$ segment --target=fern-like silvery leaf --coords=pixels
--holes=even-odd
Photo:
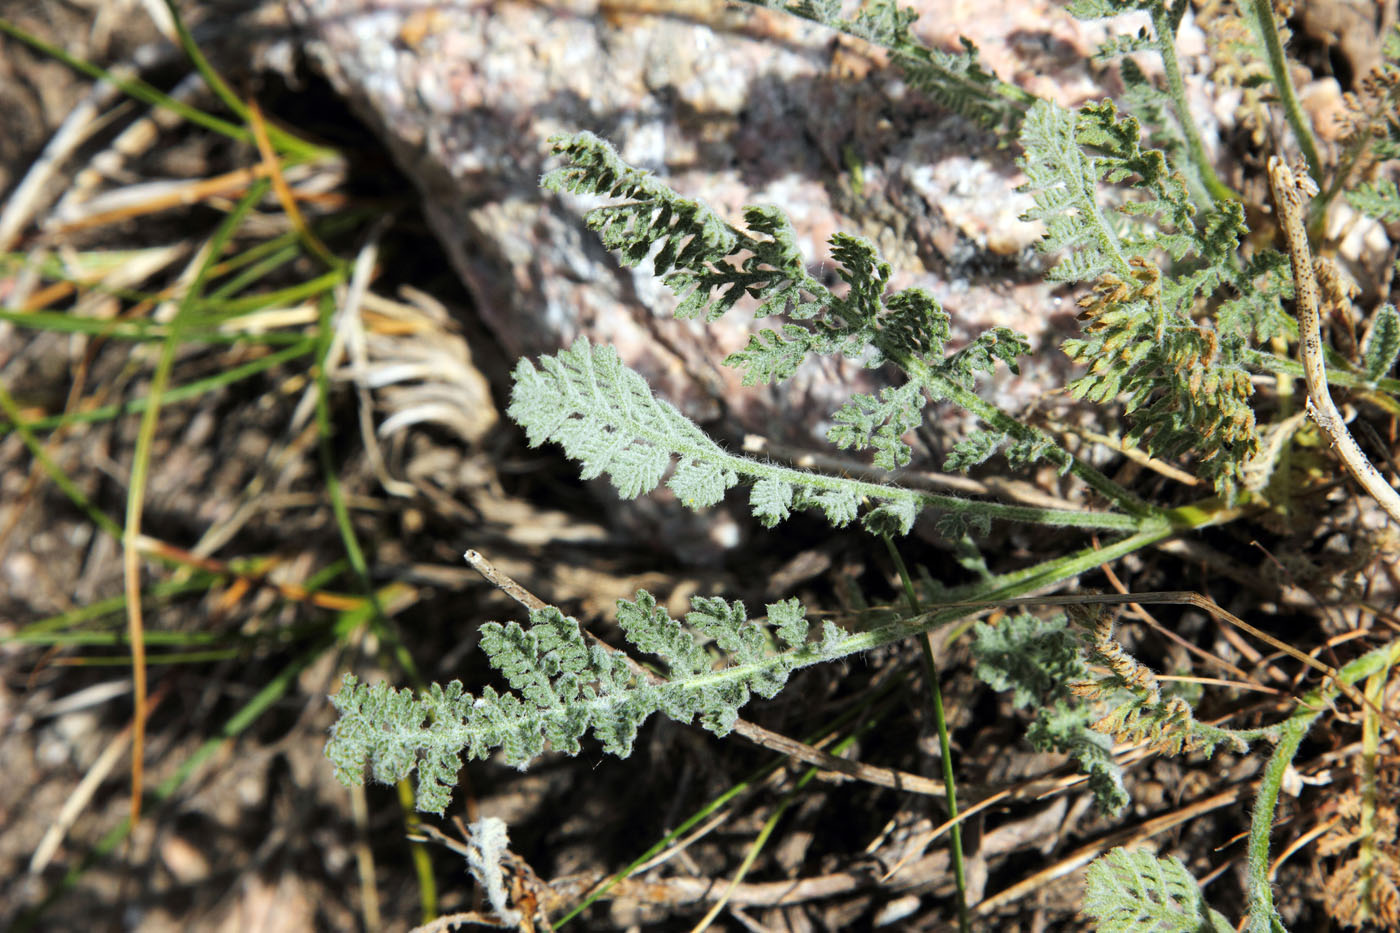
[[[765,526],[771,528],[789,517],[793,502],[794,489],[790,483],[777,478],[764,478],[755,483],[750,492],[750,506],[753,513]]]
[[[747,347],[729,354],[723,363],[744,373],[741,380],[743,385],[764,385],[783,381],[791,377],[814,348],[813,336],[805,327],[789,324],[777,330],[765,328],[750,336]]]
[[[584,219],[629,265],[653,254],[653,268],[680,300],[676,316],[716,321],[745,297],[756,301],[755,317],[784,316],[788,322],[752,335],[746,347],[726,357],[725,364],[741,370],[745,385],[774,383],[790,377],[810,354],[845,355],[871,367],[915,356],[939,363],[948,331],[947,317],[931,294],[916,288],[885,297],[892,269],[863,238],[837,233],[828,241],[837,272],[848,288],[838,296],[809,273],[789,219],[775,207],[751,206],[744,209],[745,231],[728,225],[704,205],[681,196],[644,171],[628,166],[605,141],[585,133],[552,141],[566,163],[545,175],[541,183],[551,189],[631,199],[624,203],[595,208]]]
[[[696,597],[692,602],[692,611],[686,615],[686,622],[692,628],[710,638],[738,664],[756,664],[764,655],[766,640],[758,627],[749,623],[742,602],[731,603],[719,598],[707,597]]]
[[[1116,58],[1151,49],[1155,47],[1152,38],[1145,29],[1135,34],[1127,35],[1110,36],[1098,45],[1091,59],[1097,62],[1103,62]],[[1126,65],[1132,59],[1128,59],[1122,64]]]
[[[905,536],[912,530],[918,511],[913,502],[906,500],[898,500],[877,507],[868,511],[862,518],[862,526],[869,532],[877,536]]]
[[[986,461],[998,450],[1006,439],[1006,435],[1000,432],[973,431],[954,444],[944,462],[943,467],[945,471],[965,471]]]
[[[650,594],[639,590],[634,601],[618,601],[618,622],[628,640],[641,651],[661,657],[670,677],[658,681],[639,674],[622,654],[586,641],[577,622],[552,607],[530,612],[530,626],[489,624],[482,627],[481,648],[513,689],[503,695],[488,687],[476,698],[464,692],[461,684],[434,685],[416,695],[381,684],[365,685],[348,675],[332,702],[340,713],[326,750],[342,783],[359,783],[367,763],[375,780],[393,784],[418,769],[417,808],[440,813],[446,806],[464,754],[475,760],[500,749],[508,763],[523,767],[549,747],[572,756],[580,751],[580,738],[590,731],[607,753],[628,757],[641,724],[658,710],[682,723],[696,719],[720,736],[728,733],[751,694],[773,697],[795,669],[839,656],[846,634],[827,623],[819,643],[811,643],[804,609],[795,599],[773,604],[767,610],[786,651],[770,655],[764,630],[747,619],[743,603],[697,598],[684,626],[669,617]],[[730,654],[727,663],[718,665],[690,631],[698,631]]]
[[[707,507],[721,501],[729,487],[736,482],[736,475],[717,463],[690,457],[681,460],[667,484],[686,507],[695,509]]]
[[[768,606],[768,621],[775,629],[777,637],[786,648],[791,649],[802,647],[807,642],[810,626],[805,617],[805,610],[800,601],[795,598],[791,598]]]
[[[1386,375],[1391,369],[1400,353],[1400,316],[1393,305],[1386,304],[1376,311],[1366,344],[1363,357],[1364,368],[1368,378],[1374,381]]]
[[[1004,445],[1003,454],[1007,462],[1014,467],[1027,466],[1036,462],[1045,457],[1052,445],[1051,441],[1043,436],[1033,436]],[[1062,463],[1059,472],[1063,475],[1069,466]]]
[[[580,750],[579,739],[591,727],[608,752],[621,756],[628,755],[638,727],[651,710],[637,704],[632,693],[633,679],[622,658],[599,647],[585,645],[577,621],[550,607],[532,612],[529,630],[513,622],[503,626],[491,622],[481,628],[481,648],[523,698],[526,714],[517,721],[517,731],[501,744],[510,763],[522,765],[542,753],[546,741],[555,749],[574,756]]]
[[[610,248],[620,251],[629,264],[636,265],[659,243],[661,247],[654,261],[657,276],[674,266],[686,268],[696,264],[702,255],[718,250],[727,253],[734,248],[735,232],[703,203],[684,199],[647,172],[625,163],[611,146],[591,133],[584,132],[572,137],[559,137],[551,140],[556,152],[568,157],[564,166],[544,174],[540,185],[551,190],[633,199],[627,203],[599,208],[589,213],[588,223]]]
[[[797,243],[796,233],[786,215],[774,206],[749,206],[743,211],[749,232],[760,236],[744,243],[753,253],[744,262],[742,267],[752,278],[747,284],[750,295],[759,300],[754,316],[760,318],[782,312],[796,320],[808,320],[820,313],[825,288],[806,271],[806,263]]]
[[[1236,294],[1223,300],[1216,314],[1216,324],[1221,334],[1243,341],[1252,339],[1255,343],[1264,344],[1276,337],[1289,334],[1291,318],[1283,309],[1283,300],[1293,297],[1293,285],[1290,261],[1287,255],[1273,249],[1263,249],[1254,255],[1239,274],[1239,281],[1243,287],[1233,290]]]
[[[416,698],[410,689],[397,690],[385,684],[363,685],[347,674],[342,690],[330,699],[340,714],[325,752],[342,784],[361,783],[366,761],[376,782],[396,783],[417,767],[419,771],[418,800],[421,809],[440,813],[448,803],[461,763],[459,755],[466,744],[469,752],[486,752],[482,744],[472,749],[459,730],[459,725],[473,714],[474,698],[463,692],[461,682],[454,682],[445,687],[435,684]]]
[[[1217,259],[1232,250],[1242,229],[1242,214],[1236,223],[1232,206],[1220,205],[1221,219],[1202,223],[1199,232],[1193,220],[1195,209],[1181,175],[1173,172],[1162,150],[1141,147],[1141,125],[1132,117],[1120,116],[1112,101],[1087,104],[1074,114],[1048,102],[1038,103],[1029,114],[1021,138],[1026,151],[1021,163],[1028,180],[1022,189],[1033,192],[1036,205],[1024,219],[1042,219],[1048,228],[1041,246],[1044,251],[1070,250],[1048,274],[1057,281],[1090,281],[1105,273],[1125,278],[1133,273],[1132,259],[1162,249],[1179,258],[1196,251]],[[1111,220],[1099,203],[1098,190],[1101,180],[1109,185],[1129,181],[1138,197],[1120,199],[1116,212],[1139,220],[1126,226]]]
[[[668,485],[686,507],[703,508],[714,504],[743,477],[753,481],[749,504],[754,515],[769,528],[786,519],[794,509],[816,509],[838,528],[856,520],[865,506],[868,529],[878,534],[907,534],[921,511],[929,508],[957,514],[974,513],[980,526],[1001,515],[1022,521],[1118,528],[1134,527],[1127,516],[1029,508],[975,501],[789,468],[729,454],[669,404],[654,397],[642,377],[623,365],[612,347],[591,345],[581,337],[571,348],[539,359],[538,367],[523,359],[517,366],[508,414],[525,428],[531,446],[556,441],[578,463],[585,480],[606,474],[624,498],[653,491],[674,463]],[[913,426],[918,389],[908,387],[886,394],[892,424],[877,425],[870,413],[871,442],[882,448],[887,461],[893,463],[901,425]],[[993,336],[986,347],[962,357],[980,368],[1013,342]],[[865,437],[857,425],[851,425],[853,441]]]
[[[1145,73],[1134,58],[1128,57],[1118,62],[1125,92],[1119,97],[1123,107],[1148,128],[1150,144],[1165,152],[1170,165],[1182,172],[1193,202],[1198,205],[1210,205],[1213,199],[1197,162],[1191,158],[1187,135],[1180,123],[1171,94]],[[1156,39],[1144,28],[1131,43],[1110,40],[1099,47],[1102,54],[1108,46],[1122,46],[1115,54],[1158,47]]]
[[[1064,251],[1068,254],[1059,260],[1046,276],[1053,281],[1083,281],[1109,271],[1127,274],[1130,270],[1114,229],[1103,216],[1097,198],[1098,171],[1096,162],[1081,148],[1076,133],[1076,115],[1050,102],[1039,102],[1031,108],[1022,127],[1021,142],[1026,153],[1019,162],[1028,179],[1020,190],[1032,192],[1034,206],[1022,215],[1023,220],[1042,220],[1047,226],[1041,246],[1044,252]]]
[[[1400,220],[1400,190],[1395,181],[1388,179],[1381,179],[1374,182],[1366,182],[1345,193],[1346,200],[1355,209],[1382,222],[1391,222]]]
[[[901,386],[882,389],[879,399],[869,395],[857,394],[833,416],[834,424],[827,434],[828,439],[841,449],[874,447],[876,451],[874,464],[889,471],[908,465],[912,451],[902,439],[903,435],[922,426],[922,409],[928,400],[917,383],[909,382]]]
[[[695,675],[710,667],[712,659],[680,622],[670,618],[664,608],[658,606],[652,596],[645,591],[639,591],[634,602],[619,601],[617,619],[619,627],[629,643],[642,652],[654,655],[665,660],[670,678],[682,678]]]
[[[698,508],[715,504],[739,478],[725,467],[726,454],[700,430],[668,403],[654,397],[644,379],[623,365],[612,347],[593,347],[582,337],[569,349],[540,359],[540,369],[522,359],[513,374],[514,382],[508,414],[525,429],[532,447],[548,441],[558,442],[570,458],[580,461],[581,476],[587,480],[606,473],[622,497],[633,498],[657,487],[674,458],[680,461],[670,485],[685,504]]]
[[[1235,256],[1246,229],[1242,207],[1234,201],[1212,202],[1199,220],[1183,177],[1171,171],[1162,151],[1141,146],[1141,128],[1133,117],[1120,118],[1112,102],[1085,105],[1076,116],[1047,102],[1033,107],[1023,128],[1024,166],[1038,207],[1027,214],[1048,224],[1042,247],[1070,251],[1051,269],[1051,278],[1094,282],[1092,292],[1079,300],[1085,336],[1064,342],[1068,356],[1089,366],[1088,372],[1068,386],[1075,397],[1107,403],[1121,396],[1134,423],[1126,438],[1165,460],[1197,451],[1199,469],[1222,493],[1231,494],[1259,443],[1251,404],[1252,384],[1243,364],[1247,356],[1246,313],[1254,311],[1259,330],[1272,330],[1279,319],[1278,289],[1246,295],[1273,267],[1266,265],[1237,269]],[[1227,310],[1228,327],[1217,328],[1197,317],[1197,304],[1228,283],[1238,303]],[[1099,204],[1100,185],[1128,184],[1134,193],[1121,199],[1113,222]],[[1177,262],[1167,276],[1156,262],[1161,251]]]
[[[955,383],[967,389],[973,389],[978,372],[993,373],[997,361],[1003,362],[1013,374],[1019,374],[1018,357],[1029,352],[1030,348],[1025,336],[1006,327],[994,327],[977,335],[974,339],[947,358],[938,368],[940,372]]]
[[[830,523],[837,527],[843,527],[855,520],[858,514],[862,497],[856,489],[848,487],[842,488],[815,489],[808,487],[799,487],[797,500],[802,507],[816,508],[822,512]]]
[[[941,105],[986,127],[1000,131],[999,136],[1012,135],[1032,97],[1023,90],[1000,80],[981,66],[976,47],[967,39],[962,39],[963,52],[955,53],[927,47],[912,34],[910,27],[919,16],[913,9],[900,6],[892,0],[874,0],[860,4],[854,19],[843,19],[840,0],[747,0],[757,5],[781,10],[822,24],[881,46],[890,52],[892,61],[899,67],[907,84]]]
[[[1120,767],[1113,758],[1111,740],[1090,728],[1097,717],[1091,705],[1074,699],[1069,686],[1089,676],[1077,635],[1070,631],[1063,616],[1047,621],[1023,614],[1004,619],[996,626],[978,622],[974,627],[973,655],[976,675],[995,690],[1011,690],[1013,704],[1018,707],[1036,707],[1036,716],[1027,730],[1027,739],[1037,750],[1058,752],[1073,757],[1087,777],[1099,811],[1108,814],[1120,812],[1129,801]]]
[[[1207,905],[1196,880],[1176,857],[1161,859],[1144,850],[1129,850],[1121,847],[1111,850],[1088,867],[1082,912],[1097,921],[1099,933],[1230,933],[1234,928],[1221,914]]]
[[[1071,702],[1063,699],[1039,708],[1026,733],[1027,741],[1038,751],[1059,753],[1071,757],[1085,776],[1098,811],[1106,815],[1118,815],[1131,801],[1124,780],[1123,771],[1113,756],[1113,740],[1091,728],[1092,712],[1089,704]]]
[[[1079,637],[1068,628],[1064,615],[1048,621],[1026,614],[1004,618],[996,627],[980,622],[974,624],[972,649],[976,676],[997,691],[1011,690],[1014,706],[1023,707],[1069,696],[1068,685],[1087,676],[1087,668],[1082,658]]]

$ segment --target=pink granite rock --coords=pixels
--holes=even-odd
[[[818,447],[833,411],[855,391],[872,391],[883,377],[845,360],[811,360],[783,389],[739,387],[737,374],[718,362],[745,342],[752,322],[741,308],[716,325],[673,320],[674,299],[644,265],[624,270],[580,222],[587,203],[539,190],[552,135],[589,129],[610,140],[630,162],[654,171],[688,197],[701,198],[737,224],[744,204],[776,204],[790,214],[815,274],[831,273],[826,240],[836,230],[860,234],[875,242],[896,270],[895,288],[919,284],[938,297],[952,317],[953,347],[986,328],[1000,324],[1028,334],[1036,347],[1052,347],[1067,333],[1070,307],[1038,280],[1037,229],[1016,219],[1029,202],[1013,190],[1019,179],[1012,148],[908,89],[878,49],[807,22],[768,10],[706,2],[568,3],[500,2],[426,4],[420,0],[294,0],[293,11],[331,80],[384,136],[406,172],[422,188],[428,216],[487,323],[511,354],[536,354],[564,347],[580,334],[611,344],[667,398],[721,436],[754,432],[800,447]],[[922,1],[916,33],[933,46],[954,49],[961,33],[978,42],[986,68],[1037,93],[1070,103],[1101,94],[1084,63],[1099,28],[1077,23],[1048,0]],[[1018,410],[1069,371],[1061,353],[1052,349],[1017,377],[1005,372],[982,390],[1002,406]]]

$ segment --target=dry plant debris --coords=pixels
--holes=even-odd
[[[0,16],[125,80],[149,80],[165,97],[152,107],[7,38],[0,44],[0,239],[0,672],[0,876],[0,924],[87,930],[98,917],[145,929],[362,928],[447,929],[454,918],[484,917],[450,839],[402,810],[393,789],[351,795],[333,781],[321,755],[339,671],[372,668],[395,680],[487,676],[474,640],[482,621],[516,617],[515,604],[459,561],[466,545],[615,644],[614,601],[646,587],[679,616],[693,597],[740,593],[754,605],[797,592],[847,624],[867,624],[899,596],[890,567],[863,542],[805,525],[777,540],[737,523],[720,547],[663,500],[631,526],[559,476],[554,459],[528,450],[500,418],[515,335],[481,301],[508,288],[448,242],[463,291],[405,191],[447,184],[442,177],[403,179],[323,86],[276,58],[292,45],[269,11],[188,10],[197,40],[247,27],[254,55],[212,57],[256,115],[243,123],[144,13],[160,4],[28,5]],[[933,730],[907,671],[917,650],[891,644],[840,670],[815,670],[746,725],[781,757],[665,724],[644,732],[632,763],[555,759],[523,776],[494,764],[472,770],[464,817],[499,816],[511,825],[507,902],[540,930],[657,842],[644,867],[591,908],[587,928],[687,929],[724,894],[723,924],[750,929],[939,928],[953,892]],[[938,648],[959,776],[970,898],[979,921],[999,929],[1075,928],[1085,866],[1112,846],[1133,844],[1180,857],[1217,903],[1238,913],[1239,830],[1259,774],[1251,760],[1223,747],[1212,757],[1159,758],[1161,735],[1109,727],[1133,802],[1122,824],[1094,815],[1083,781],[1058,757],[1025,746],[1013,704],[977,683],[963,643]],[[1395,629],[1397,541],[1376,506],[1339,480],[1326,444],[1299,419],[1269,439],[1260,489],[1285,473],[1298,478],[1291,503],[1086,576],[1130,590],[1198,588],[1332,670],[1355,655],[1357,642]],[[1397,928],[1395,685],[1389,676],[1311,733],[1279,811],[1278,838],[1304,840],[1274,867],[1280,908],[1294,929]],[[1126,614],[1103,649],[1104,668],[1138,678],[1116,648],[1151,664],[1150,692],[1209,691],[1199,716],[1241,728],[1272,720],[1320,677],[1311,668],[1191,607],[1151,606],[1155,628]],[[947,137],[925,134],[906,146],[880,126],[864,126],[881,145],[865,199],[849,184],[837,200],[872,230],[900,217],[924,248],[906,269],[936,265],[987,232],[980,198],[965,193],[930,220],[924,179],[897,174],[914,151],[948,153]],[[1365,228],[1352,213],[1323,302],[1327,338],[1359,359],[1375,326],[1353,310],[1388,295],[1395,230]],[[940,574],[1028,566],[1046,538],[1001,530],[976,555],[930,533],[910,559]],[[134,538],[148,678],[145,718],[134,718],[122,527],[133,477],[146,470],[147,500]],[[962,495],[998,493],[1039,508],[1072,508],[1081,492],[1048,470],[1013,480],[990,472],[953,483]],[[1394,449],[1394,415],[1359,397],[1341,411],[1368,452]],[[677,16],[610,6],[582,18],[601,36],[677,28]],[[843,44],[809,91],[843,101],[850,89],[831,74],[882,75],[879,57]],[[713,385],[671,322],[655,322],[681,393]],[[395,41],[431,54],[461,9],[406,15]],[[1348,133],[1376,133],[1380,79],[1335,99]],[[1105,437],[1070,408],[1045,409],[1038,421],[1079,451]],[[1113,478],[1172,495],[1181,469],[1144,455]],[[484,228],[525,241],[565,222],[553,214],[537,229],[471,199]],[[1357,32],[1304,17],[1298,30],[1333,36],[1350,62],[1372,54]],[[132,741],[141,731],[144,808],[129,833]],[[800,431],[751,442],[792,462],[811,455]],[[989,315],[1025,310],[1021,287],[997,296]],[[190,122],[167,100],[223,121],[238,135]],[[1025,43],[1064,66],[1054,30]],[[324,113],[313,125],[351,143],[312,140],[304,97]],[[1242,109],[1258,105],[1257,82],[1237,67]],[[735,884],[746,855],[771,823],[772,840]],[[158,407],[143,466],[139,423]],[[161,353],[169,352],[167,387],[152,397]],[[993,178],[961,163],[975,192]],[[428,207],[437,228],[459,201]],[[880,191],[897,196],[893,213],[871,206]],[[823,463],[856,474],[868,465],[841,458]],[[762,24],[810,42],[807,27]],[[1007,397],[1035,395],[1035,385],[1013,383]],[[535,256],[557,272],[569,255]],[[707,28],[703,8],[683,28]],[[1266,136],[1263,118],[1239,127]]]

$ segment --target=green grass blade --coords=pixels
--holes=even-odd
[[[121,539],[122,529],[115,521],[100,510],[50,457],[27,423],[23,419],[18,406],[4,385],[0,383],[0,409],[9,420],[12,428],[20,434],[22,440],[40,466],[60,490],[101,529],[117,539]]]
[[[211,90],[228,108],[246,123],[249,119],[249,109],[216,71],[201,50],[186,26],[176,4],[170,0],[166,0],[165,4],[171,18],[180,46]],[[268,126],[269,136],[282,152],[304,158],[312,158],[328,154],[330,150],[316,146],[273,126]]]
[[[260,358],[196,381],[171,388],[164,393],[163,403],[172,404],[197,398],[211,391],[257,375],[287,362],[307,355],[315,350],[315,339],[303,336],[293,345]],[[149,395],[124,403],[107,405],[87,411],[80,411],[48,416],[24,423],[23,430],[50,430],[69,424],[90,423],[111,420],[120,416],[145,412],[150,404]],[[0,438],[13,427],[19,429],[18,408],[4,408],[11,425],[0,425]],[[0,407],[4,406],[4,401],[0,399]]]
[[[181,332],[197,302],[212,265],[243,220],[270,187],[267,181],[255,182],[206,244],[202,261],[178,307],[155,367],[133,454],[123,533],[123,573],[127,598],[128,631],[131,649],[134,707],[132,741],[132,822],[139,820],[142,797],[142,777],[147,690],[140,594],[140,557],[136,542],[140,537],[150,463],[163,394],[168,384],[181,338]]]
[[[110,83],[132,98],[169,111],[196,125],[241,142],[252,143],[252,135],[250,131],[177,100],[138,78],[122,78],[103,68],[76,57],[22,29],[7,19],[0,18],[0,32],[5,34],[62,63],[77,72],[93,79]]]
[[[8,642],[33,643],[47,643],[37,640],[65,632],[87,623],[104,620],[107,616],[118,615],[124,611],[126,599],[125,594],[102,600],[25,625],[16,633],[0,640],[0,644]],[[142,598],[151,602],[164,602],[187,593],[207,590],[219,578],[214,575],[198,574],[191,579],[182,581],[164,581],[155,584]]]
[[[333,335],[333,321],[334,303],[327,297],[322,298],[318,338],[316,374],[317,396],[316,412],[323,477],[341,539],[353,572],[373,606],[372,623],[381,640],[390,647],[397,664],[416,684],[421,685],[423,680],[411,655],[387,621],[387,616],[371,585],[367,563],[355,533],[343,491],[334,468],[334,457],[331,444],[334,433],[331,423],[329,398],[330,390],[326,361]]]

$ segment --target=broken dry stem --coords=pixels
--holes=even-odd
[[[1373,497],[1396,523],[1400,525],[1400,495],[1371,464],[1348,431],[1328,389],[1322,342],[1318,292],[1304,218],[1307,199],[1317,192],[1307,176],[1297,179],[1281,157],[1271,155],[1268,165],[1269,180],[1290,256],[1294,280],[1301,355],[1308,392],[1308,411],[1330,438],[1343,464],[1360,485]]]

